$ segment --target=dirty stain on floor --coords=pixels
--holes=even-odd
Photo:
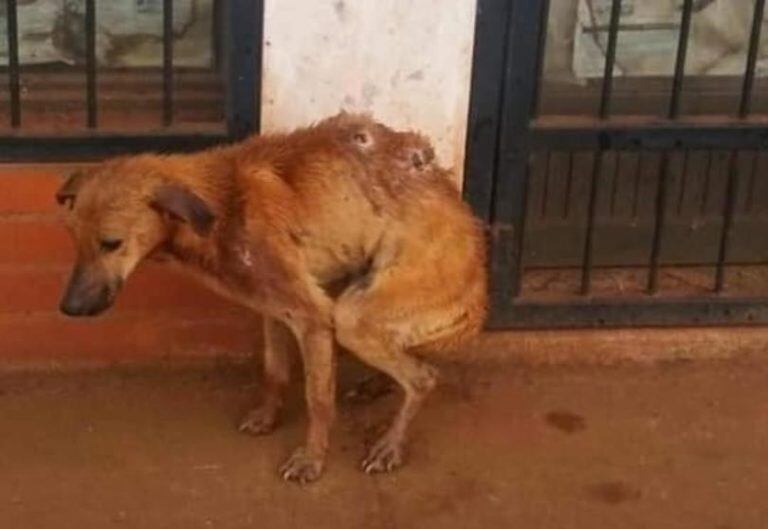
[[[0,527],[33,529],[142,528],[445,528],[633,528],[637,527],[758,529],[768,524],[768,364],[752,361],[669,364],[652,367],[451,367],[444,371],[443,384],[415,421],[407,466],[395,474],[371,478],[358,470],[364,448],[391,414],[399,394],[386,392],[369,404],[342,403],[326,476],[316,484],[304,488],[279,481],[275,469],[301,438],[304,416],[299,387],[294,388],[282,427],[271,436],[256,438],[236,433],[235,422],[251,401],[255,385],[247,367],[178,371],[140,369],[52,375],[7,375],[0,377]]]

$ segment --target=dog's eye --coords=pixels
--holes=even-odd
[[[102,252],[106,253],[110,253],[116,251],[122,244],[122,240],[118,239],[101,239],[100,242],[100,248]]]

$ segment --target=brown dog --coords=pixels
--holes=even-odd
[[[237,145],[215,148],[191,155],[140,155],[109,160],[86,172],[71,176],[57,194],[57,200],[67,207],[67,220],[77,248],[77,260],[60,309],[71,316],[95,315],[110,307],[121,285],[143,258],[164,255],[192,272],[213,289],[265,316],[264,401],[244,419],[240,429],[264,434],[274,427],[282,400],[281,392],[289,377],[286,347],[293,334],[300,347],[305,372],[309,425],[305,446],[295,451],[280,470],[285,479],[308,483],[321,475],[335,412],[335,341],[368,364],[394,378],[403,388],[406,398],[389,430],[371,449],[362,466],[366,472],[388,471],[402,464],[402,447],[408,425],[436,380],[435,371],[420,359],[476,333],[482,326],[486,313],[485,245],[482,232],[444,170],[434,164],[430,144],[417,134],[396,132],[365,117],[343,114],[290,134],[255,137]]]

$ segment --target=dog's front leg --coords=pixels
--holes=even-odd
[[[283,392],[290,379],[290,353],[295,347],[295,339],[291,330],[284,324],[272,318],[265,316],[263,320],[264,338],[265,346],[263,364],[263,373],[261,393],[261,401],[258,406],[248,412],[239,425],[240,431],[257,435],[269,433],[273,430],[278,421],[278,417],[283,401]]]
[[[281,474],[284,479],[301,483],[308,483],[319,478],[323,470],[328,446],[330,430],[335,414],[336,358],[334,350],[333,333],[329,326],[314,324],[299,326],[296,330],[303,360],[305,377],[305,388],[309,422],[305,445],[296,450],[281,468]]]

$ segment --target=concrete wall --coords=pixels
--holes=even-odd
[[[262,119],[264,130],[289,129],[335,113],[341,109],[371,112],[378,118],[396,127],[419,129],[431,136],[435,142],[439,159],[444,164],[461,170],[463,162],[474,31],[475,0],[267,0],[265,10],[265,35]]]

